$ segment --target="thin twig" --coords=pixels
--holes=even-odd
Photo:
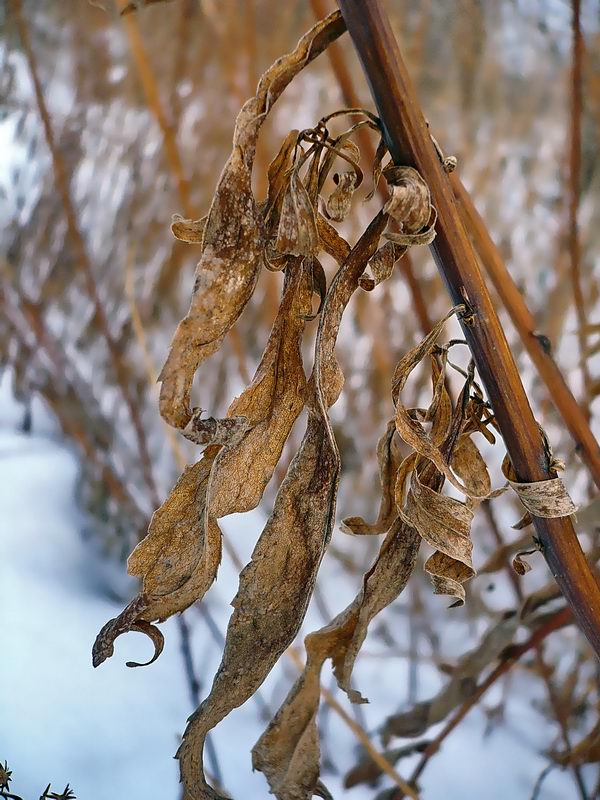
[[[16,22],[32,81],[47,144],[51,154],[55,178],[56,186],[64,208],[69,235],[72,241],[84,278],[88,294],[92,301],[100,330],[109,351],[118,384],[130,414],[138,446],[142,471],[151,499],[156,507],[159,503],[158,494],[153,474],[152,465],[139,409],[133,398],[128,380],[128,370],[116,341],[111,332],[106,312],[100,298],[91,262],[89,258],[84,240],[78,226],[77,217],[70,190],[70,180],[64,160],[57,145],[49,112],[47,107],[38,73],[37,62],[29,36],[28,28],[22,12],[22,0],[9,0],[9,6]]]
[[[572,287],[577,319],[577,332],[581,369],[584,386],[584,396],[582,406],[588,420],[591,385],[592,381],[587,362],[587,318],[581,272],[581,250],[578,221],[579,201],[581,189],[581,134],[582,112],[582,75],[583,41],[581,26],[581,0],[572,0],[572,57],[571,90],[570,165],[569,204],[569,230],[568,241]]]

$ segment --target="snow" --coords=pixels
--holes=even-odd
[[[179,630],[174,619],[161,626],[167,642],[163,655],[148,669],[127,669],[125,660],[144,660],[150,644],[132,633],[117,642],[115,657],[94,671],[89,652],[98,629],[122,608],[122,600],[112,599],[122,586],[122,567],[103,565],[81,538],[82,520],[74,502],[78,468],[75,456],[57,438],[55,428],[40,406],[34,408],[34,432],[29,435],[17,431],[21,410],[10,397],[5,380],[0,395],[0,563],[2,656],[0,660],[0,760],[7,759],[14,776],[13,789],[27,799],[37,797],[50,780],[57,791],[69,782],[80,800],[104,800],[118,796],[130,800],[176,800],[180,795],[174,751],[191,706],[181,659]],[[504,722],[484,738],[487,719],[483,708],[475,708],[423,773],[423,799],[443,800],[527,798],[546,761],[542,751],[552,743],[546,724],[530,701],[541,690],[523,671],[514,670],[513,699],[508,702]],[[263,775],[251,772],[250,749],[265,725],[252,699],[217,727],[213,737],[227,788],[237,800],[261,800],[268,795]],[[363,657],[356,667],[356,684],[370,696],[371,704],[359,710],[371,730],[404,698],[409,677],[407,659]],[[334,796],[362,800],[377,793],[372,787],[342,788],[343,772],[355,762],[356,741],[335,714],[328,710],[323,751],[339,772],[322,776]],[[193,654],[205,694],[219,660],[219,650],[196,608],[186,612],[192,629]],[[223,632],[238,576],[226,560],[206,603]],[[243,556],[247,557],[265,517],[259,512],[223,521],[225,534],[231,536]],[[266,681],[260,693],[274,712],[296,673],[285,657]],[[540,798],[564,800],[577,797],[570,776],[555,769],[547,778]],[[420,697],[427,697],[439,687],[439,673],[431,666],[419,672]],[[335,614],[355,590],[348,581],[325,598]],[[310,608],[305,631],[322,624],[316,609]],[[397,765],[406,777],[415,763],[414,757]],[[376,652],[378,640],[370,634],[364,650]],[[500,699],[499,688],[484,701],[491,708]],[[326,665],[323,685],[331,687],[330,674]],[[328,561],[323,568],[333,575],[337,566]],[[393,614],[392,619],[401,631],[402,616]]]

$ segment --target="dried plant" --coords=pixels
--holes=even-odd
[[[9,768],[6,760],[3,765],[0,761],[0,798],[5,798],[8,800],[24,800],[20,796],[13,793],[10,786],[13,779],[12,772]],[[76,796],[68,784],[61,793],[51,791],[51,785],[49,783],[38,800],[76,800]]]
[[[153,625],[201,600],[215,579],[221,556],[220,517],[250,510],[258,504],[275,469],[293,425],[304,407],[307,412],[307,431],[278,491],[272,513],[241,576],[221,662],[209,694],[190,718],[178,753],[185,798],[221,797],[204,779],[203,750],[208,732],[232,710],[253,695],[299,631],[334,524],[341,462],[328,411],[342,392],[344,378],[334,352],[342,316],[356,289],[370,290],[391,275],[394,264],[409,247],[433,241],[436,215],[426,182],[415,169],[390,165],[382,169],[385,148],[380,144],[372,166],[374,190],[382,174],[390,188],[389,200],[351,247],[330,223],[344,221],[363,176],[353,135],[364,126],[378,131],[377,119],[362,109],[346,109],[322,118],[313,129],[290,131],[268,170],[267,200],[256,203],[250,178],[259,130],[278,96],[299,71],[341,33],[341,16],[336,12],[312,28],[290,54],[279,59],[262,77],[255,96],[244,105],[236,121],[232,153],[221,175],[209,213],[201,220],[174,219],[174,235],[202,247],[190,309],[178,327],[161,374],[160,410],[164,418],[189,440],[206,448],[200,460],[184,472],[129,559],[129,573],[142,578],[142,590],[117,618],[108,622],[98,636],[92,653],[95,667],[113,654],[115,638],[131,629],[147,633],[155,644],[154,662],[163,648],[162,633]],[[395,414],[378,447],[383,495],[377,523],[369,525],[359,518],[346,519],[345,529],[354,534],[386,533],[386,537],[356,599],[328,625],[306,638],[307,664],[282,706],[253,749],[253,765],[266,774],[272,793],[283,799],[328,794],[319,777],[319,743],[316,721],[320,698],[320,675],[324,662],[331,658],[337,682],[353,702],[366,702],[350,684],[353,666],[372,619],[402,592],[415,566],[421,537],[435,549],[425,564],[436,593],[450,595],[458,606],[465,601],[464,583],[474,575],[470,529],[475,504],[494,495],[487,467],[472,437],[477,432],[493,443],[495,419],[469,365],[461,392],[454,403],[447,389],[448,353],[463,341],[436,344],[450,315],[460,314],[469,325],[469,306],[453,308],[397,365],[391,384]],[[282,300],[263,356],[250,386],[231,404],[225,419],[207,417],[191,404],[192,383],[198,367],[217,351],[252,295],[262,268],[285,272]],[[528,509],[547,516],[566,516],[575,510],[558,478],[541,486],[518,483],[507,460],[504,472]],[[428,409],[406,407],[401,394],[411,373],[426,357],[431,360],[433,395]],[[319,316],[311,378],[305,379],[301,347],[306,321]],[[512,622],[500,645],[481,644],[485,665],[513,638],[516,627]],[[342,134],[333,137],[327,125],[344,114],[360,118]],[[323,252],[334,258],[339,268],[328,286],[319,255]],[[321,201],[329,174],[338,160],[346,171],[334,173],[332,193]],[[442,492],[445,480],[466,497],[462,502]],[[402,461],[394,450],[396,437],[410,447]],[[319,308],[312,313],[312,294],[319,295]],[[385,231],[392,220],[397,230]]]
[[[32,152],[45,137],[55,174],[42,174],[42,191],[28,200],[40,225],[26,235],[7,235],[0,335],[21,396],[41,393],[85,458],[81,496],[107,552],[125,554],[148,531],[129,559],[129,572],[141,580],[139,595],[101,631],[93,651],[96,665],[112,654],[116,637],[129,630],[145,632],[154,642],[156,659],[164,644],[157,623],[200,601],[215,579],[224,548],[237,564],[233,544],[220,536],[219,519],[260,505],[273,508],[240,581],[225,642],[211,629],[223,656],[212,689],[191,718],[179,754],[186,797],[216,797],[223,785],[208,731],[250,696],[267,712],[258,688],[284,652],[301,668],[299,678],[252,753],[276,796],[295,798],[321,792],[318,711],[322,703],[346,713],[321,683],[322,667],[331,658],[336,682],[354,703],[364,699],[350,678],[369,627],[382,657],[398,651],[409,660],[411,676],[426,658],[413,647],[413,635],[431,643],[431,661],[450,675],[438,694],[424,699],[411,689],[408,704],[381,723],[385,735],[422,735],[436,722],[447,722],[435,740],[380,751],[350,715],[344,719],[361,743],[361,772],[372,782],[384,774],[398,796],[418,796],[417,778],[442,741],[521,656],[534,656],[527,668],[547,686],[548,700],[541,712],[558,737],[548,759],[574,772],[595,754],[596,690],[574,693],[572,681],[583,680],[579,660],[565,678],[541,647],[546,637],[573,621],[567,609],[548,610],[560,597],[553,583],[527,595],[516,569],[526,571],[525,553],[539,549],[528,531],[506,543],[486,512],[485,527],[474,513],[479,501],[493,494],[489,473],[499,460],[479,444],[497,438],[496,422],[471,364],[456,369],[450,358],[463,346],[429,323],[449,306],[417,245],[432,243],[436,215],[425,173],[386,162],[381,133],[377,118],[343,88],[347,108],[324,117],[313,127],[280,135],[282,115],[294,125],[294,93],[274,125],[272,107],[290,81],[344,30],[335,16],[311,31],[292,54],[274,63],[238,116],[233,146],[207,216],[195,219],[206,202],[207,162],[221,163],[226,114],[203,128],[203,159],[187,147],[190,129],[203,115],[187,98],[201,96],[211,106],[241,105],[240,75],[256,64],[256,44],[239,13],[218,13],[213,3],[107,0],[93,4],[120,12],[135,66],[113,85],[96,79],[112,65],[102,33],[120,17],[90,16],[90,7],[51,11],[50,39],[66,26],[74,38],[94,42],[93,88],[84,70],[73,70],[79,114],[53,118],[43,91],[44,46],[22,48],[38,94],[33,99],[15,94],[20,122],[28,134],[36,103],[43,125],[32,137]],[[462,150],[479,123],[489,143],[483,155],[469,148],[462,172],[512,258],[511,271],[546,287],[553,243],[540,232],[533,209],[554,204],[553,171],[563,142],[543,120],[560,118],[561,59],[545,62],[554,91],[535,94],[534,128],[547,151],[537,162],[520,148],[526,129],[503,118],[494,102],[503,62],[478,27],[499,30],[498,10],[469,3],[451,32],[441,8],[403,10],[402,24],[437,129],[445,128],[444,106],[463,107]],[[550,353],[547,332],[556,343],[568,308],[560,264],[555,285],[536,298],[538,319],[549,294],[563,303],[544,329],[526,307],[460,183],[451,178],[470,232],[523,339],[566,422],[565,430],[547,408],[543,421],[572,469],[579,465],[567,428],[582,445],[586,463],[597,477],[597,443]],[[373,523],[358,516],[344,518],[342,530],[365,539],[371,561],[356,599],[332,621],[306,638],[306,665],[293,648],[312,594],[327,621],[315,579],[325,551],[359,575],[365,566],[342,536],[329,547],[338,503],[346,511],[361,486],[361,514],[372,506],[374,463],[380,472],[379,511]],[[75,193],[78,159],[69,137],[82,118],[94,132],[96,105],[104,110],[99,152],[81,154],[112,177],[126,164],[132,179],[110,209],[78,206]],[[418,570],[422,540],[429,550],[424,565],[435,589],[485,623],[450,667]],[[200,257],[189,311],[178,326],[161,378],[160,412],[180,438],[166,456],[149,375],[181,310],[179,279],[186,261]],[[486,581],[474,581],[471,526],[495,538],[476,537],[484,576],[505,572],[515,589],[514,608],[499,613],[486,599]],[[440,30],[458,53],[465,34],[478,45],[459,57],[459,81],[439,82],[430,65]],[[589,360],[597,351],[592,313],[598,290],[582,257],[577,279],[585,292],[590,321],[577,326]],[[263,55],[272,54],[299,23],[292,9],[278,9],[278,42],[259,33]],[[185,632],[188,616],[178,616],[193,705],[200,693]],[[524,199],[495,206],[494,196],[507,197],[515,168],[526,176]],[[419,767],[407,782],[391,766],[408,752],[423,753]],[[551,486],[552,514],[569,514],[574,507],[559,482]],[[548,500],[517,481],[508,461],[504,473],[528,506]],[[597,511],[584,525],[590,563],[596,562]],[[191,461],[148,525],[163,483]],[[411,642],[405,649],[392,622],[396,613],[407,613]],[[416,306],[394,325],[406,303],[396,273],[407,277]],[[517,99],[529,103],[533,88],[507,71]],[[123,94],[127,97],[135,143],[121,132]],[[596,180],[589,142],[579,182]],[[412,573],[409,596],[373,622],[401,594]],[[531,379],[530,396],[545,403],[544,388]],[[581,245],[593,243],[595,226],[580,231]],[[177,208],[171,242],[163,219]],[[573,191],[568,216],[570,235],[577,210]],[[200,400],[210,417],[193,404],[196,371]],[[132,279],[123,305],[123,266]],[[354,364],[354,341],[368,356]],[[414,348],[416,329],[432,334]],[[338,337],[342,316],[353,335]],[[449,312],[469,321],[467,305]],[[94,235],[110,242],[99,256]],[[207,756],[208,787],[202,772],[203,746]],[[252,381],[247,378],[247,364],[259,363]],[[588,400],[597,392],[593,381],[585,387]],[[377,187],[383,210],[373,212]],[[408,249],[417,268],[405,266]],[[509,247],[516,236],[528,246]],[[355,123],[339,133],[343,118]],[[432,398],[423,400],[431,377]],[[55,183],[62,206],[52,200]],[[23,18],[14,26],[23,38]],[[455,163],[439,154],[446,169]],[[592,667],[586,650],[580,662]]]

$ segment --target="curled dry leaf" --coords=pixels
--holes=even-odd
[[[531,516],[550,518],[569,516],[577,512],[577,507],[571,499],[560,477],[541,481],[524,483],[519,481],[507,455],[502,463],[502,471],[509,485],[516,493],[527,510],[526,514],[513,527],[518,530],[531,523]],[[564,463],[550,458],[554,469],[564,469]]]
[[[289,264],[281,305],[262,359],[252,383],[230,406],[227,418],[221,420],[193,417],[184,433],[197,442],[210,445],[199,462],[185,471],[162,506],[153,516],[147,535],[131,554],[128,563],[129,574],[143,578],[142,591],[115,620],[111,620],[101,631],[94,646],[93,658],[95,667],[112,654],[115,637],[130,630],[142,630],[144,625],[153,621],[162,621],[202,598],[215,578],[221,555],[221,535],[216,519],[232,513],[249,511],[257,505],[274,471],[291,428],[302,408],[305,383],[300,347],[304,325],[302,314],[310,300],[309,277],[297,258]]]
[[[266,774],[272,792],[280,800],[308,800],[314,794],[318,784],[320,751],[316,719],[320,701],[320,674],[325,661],[331,657],[338,683],[356,703],[362,700],[360,694],[350,689],[349,682],[355,659],[365,637],[370,620],[402,592],[412,572],[418,550],[418,537],[414,531],[397,519],[388,533],[376,562],[364,578],[362,590],[354,601],[326,627],[306,637],[305,642],[307,656],[305,667],[272,721],[253,749],[253,766]]]
[[[275,250],[282,255],[312,256],[316,253],[318,242],[318,236],[315,212],[306,188],[300,178],[297,169],[294,169],[284,198],[280,216],[277,238],[275,244]]]
[[[128,571],[131,575],[142,578],[142,590],[117,618],[109,621],[98,634],[93,649],[93,663],[95,667],[114,654],[114,640],[121,634],[134,629],[147,633],[140,624],[163,620],[187,607],[206,592],[215,577],[221,555],[221,537],[217,526],[204,530],[203,515],[210,472],[217,448],[212,447],[206,451],[201,461],[185,470],[164,504],[154,513],[146,536],[137,546],[128,559]]]
[[[329,218],[335,221],[343,221],[349,214],[353,195],[356,188],[357,176],[355,172],[344,172],[334,174],[335,188],[328,198],[326,205],[326,210]]]
[[[241,573],[238,592],[233,602],[234,610],[228,627],[223,657],[210,693],[190,719],[178,755],[186,798],[215,798],[220,796],[205,783],[202,766],[202,753],[207,733],[234,708],[242,704],[256,691],[299,630],[311,596],[318,569],[333,527],[340,464],[338,451],[326,410],[337,400],[344,380],[333,352],[343,312],[358,284],[358,279],[376,248],[388,218],[381,212],[368,227],[333,280],[323,307],[316,339],[314,368],[307,392],[308,420],[303,442],[278,492],[273,511],[256,545],[250,562]]]
[[[396,432],[394,419],[388,423],[385,434],[380,438],[377,447],[377,456],[382,492],[378,516],[376,522],[369,524],[360,517],[350,517],[343,520],[341,529],[348,533],[358,535],[386,534],[397,514],[394,493],[398,468],[400,464],[400,456],[398,448],[398,437]]]
[[[409,167],[390,165],[382,172],[392,190],[391,196],[385,205],[384,210],[401,226],[401,230],[408,234],[416,234],[429,224],[431,216],[431,200],[428,186],[416,169]]]
[[[395,264],[404,254],[408,248],[402,247],[393,242],[388,241],[380,248],[370,261],[368,267],[370,274],[366,274],[361,277],[360,286],[364,291],[371,291],[378,285],[391,276]]]
[[[171,230],[175,238],[186,243],[197,244],[202,244],[208,216],[205,216],[196,220],[186,219],[177,214],[172,217]]]
[[[512,564],[514,570],[518,575],[523,576],[529,572],[532,568],[528,562],[524,560],[523,556],[531,555],[537,551],[534,549],[532,550],[527,550],[518,552],[513,559]]]
[[[528,533],[521,536],[513,542],[507,543],[497,548],[479,569],[479,574],[489,574],[498,572],[505,568],[508,561],[515,555],[517,551],[522,550],[532,543],[531,533]]]
[[[164,418],[175,427],[184,428],[191,418],[190,397],[194,374],[204,360],[215,353],[224,337],[241,313],[252,294],[264,259],[265,235],[263,219],[252,193],[251,173],[259,130],[274,102],[297,73],[343,32],[344,24],[338,11],[316,24],[300,41],[294,51],[276,61],[260,80],[256,95],[245,103],[236,120],[232,152],[219,180],[203,234],[203,251],[197,267],[193,295],[189,311],[180,323],[172,341],[169,355],[160,375],[161,382],[160,409]]]

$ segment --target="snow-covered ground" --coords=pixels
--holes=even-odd
[[[94,671],[89,652],[98,629],[123,606],[121,600],[110,600],[111,572],[85,545],[80,535],[81,519],[73,501],[78,469],[75,457],[58,439],[42,409],[35,407],[33,434],[18,432],[20,409],[11,399],[4,380],[0,408],[0,761],[7,759],[14,776],[13,789],[27,800],[36,798],[50,780],[57,791],[69,781],[79,800],[175,800],[179,797],[176,764],[172,757],[191,706],[181,658],[179,631],[174,619],[163,625],[167,643],[163,655],[149,668],[132,670],[125,666],[126,659],[143,660],[150,644],[132,633],[118,642],[115,657]],[[424,800],[501,800],[528,798],[536,779],[547,762],[541,753],[550,743],[544,721],[530,705],[538,690],[521,673],[503,725],[484,738],[486,715],[476,708],[433,760],[422,782]],[[263,776],[251,772],[250,749],[265,725],[252,699],[217,728],[213,738],[226,786],[236,800],[260,800],[268,794]],[[377,659],[366,656],[357,663],[356,682],[373,700],[363,711],[366,726],[374,726],[405,697],[408,668],[403,658]],[[352,764],[355,742],[347,728],[330,712],[323,752],[341,772],[322,776],[335,797],[362,800],[377,793],[370,787],[342,790],[343,770]],[[206,692],[219,658],[218,648],[201,617],[193,608],[188,614],[193,631],[193,650],[198,672]],[[234,570],[226,561],[207,602],[223,631],[237,582]],[[257,512],[243,519],[225,519],[224,531],[235,538],[242,554],[247,556],[263,519]],[[295,671],[289,662],[275,669],[261,692],[273,711],[285,694]],[[577,797],[570,776],[555,770],[545,781],[540,800],[566,800]],[[335,613],[355,590],[338,582],[327,600]],[[439,686],[437,672],[425,669],[420,676],[420,691],[425,698]],[[317,612],[312,608],[305,628],[321,624]],[[409,759],[398,766],[403,775],[409,774],[414,762]],[[486,702],[492,707],[501,695],[492,692]]]

